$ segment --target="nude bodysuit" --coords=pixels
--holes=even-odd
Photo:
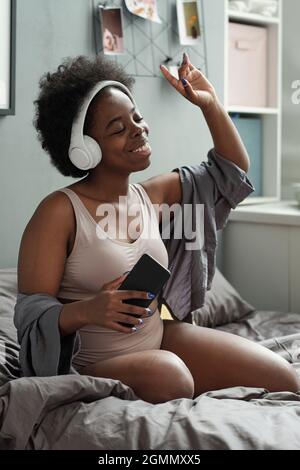
[[[144,253],[148,253],[168,269],[168,254],[160,235],[158,217],[150,198],[141,184],[129,184],[129,190],[134,191],[139,201],[139,210],[141,210],[142,226],[139,237],[131,242],[111,238],[95,221],[77,194],[69,188],[58,189],[67,195],[71,201],[76,219],[76,235],[73,248],[66,261],[65,268],[59,291],[58,298],[66,299],[81,300],[91,297],[100,291],[104,284],[122,275],[125,271],[129,271]],[[153,349],[160,349],[163,333],[163,321],[160,317],[159,311],[158,308],[150,318],[144,318],[145,327],[140,330],[128,334],[95,325],[88,325],[79,330],[81,342],[81,347],[73,362],[74,367],[79,368],[112,357],[138,351]]]

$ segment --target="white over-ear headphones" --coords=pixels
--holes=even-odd
[[[84,124],[87,111],[90,104],[95,95],[103,88],[112,85],[117,87],[124,91],[129,97],[136,107],[136,104],[130,90],[123,84],[120,82],[107,80],[97,83],[87,95],[78,113],[73,122],[69,150],[68,154],[71,161],[76,167],[82,170],[86,170],[94,168],[101,161],[102,155],[101,149],[97,141],[89,136],[83,134]]]

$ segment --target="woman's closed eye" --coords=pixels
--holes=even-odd
[[[125,128],[121,130],[113,133],[113,135],[122,133],[123,131],[124,133]]]
[[[125,131],[125,128],[121,130],[113,133],[113,135],[118,134],[119,134]],[[137,118],[137,122],[139,122],[143,121],[144,118],[142,117],[138,119]]]

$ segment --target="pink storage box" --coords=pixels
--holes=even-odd
[[[235,23],[229,23],[229,56],[228,61],[229,65],[228,78],[229,81],[228,104],[238,106],[263,107],[267,107],[267,29],[263,27],[252,26]]]

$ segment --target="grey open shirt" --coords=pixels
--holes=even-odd
[[[204,207],[204,245],[197,250],[187,250],[186,245],[190,240],[191,236],[190,223],[186,226],[182,239],[175,239],[172,235],[169,239],[163,240],[169,255],[169,268],[172,274],[160,295],[160,303],[165,303],[177,319],[183,320],[194,310],[203,306],[206,291],[210,289],[216,265],[217,232],[226,226],[230,212],[255,189],[247,177],[245,172],[232,162],[218,155],[214,148],[208,152],[208,161],[197,165],[180,167],[172,170],[179,173],[182,186],[182,199],[181,206],[191,205],[193,209],[193,224],[199,240],[201,239],[200,226],[196,224],[195,218],[199,203]],[[174,228],[176,224],[176,217],[171,223],[171,234],[174,233]]]
[[[201,239],[200,226],[194,223],[191,227],[184,227],[182,239],[172,237],[178,220],[176,216],[171,220],[170,227],[171,237],[164,238],[162,224],[160,230],[169,258],[169,268],[171,272],[171,276],[163,288],[158,298],[159,309],[164,302],[170,310],[173,316],[179,320],[190,321],[191,312],[204,305],[206,291],[210,289],[216,265],[217,231],[221,229],[226,225],[231,209],[253,192],[254,188],[243,170],[233,163],[217,154],[214,148],[208,152],[208,161],[195,165],[184,166],[171,170],[179,173],[182,186],[182,196],[181,207],[191,203],[193,210],[192,219],[195,223],[196,211],[200,203],[204,209],[204,244],[197,250],[186,249],[186,244],[191,242],[192,228],[198,232],[197,236]],[[18,332],[18,338],[20,345],[20,362],[23,376],[46,376],[73,373],[72,360],[75,354],[79,351],[80,341],[78,332],[62,338],[59,331],[59,315],[64,305],[56,298],[44,293],[40,293],[29,295],[18,293],[15,308],[14,322]]]

